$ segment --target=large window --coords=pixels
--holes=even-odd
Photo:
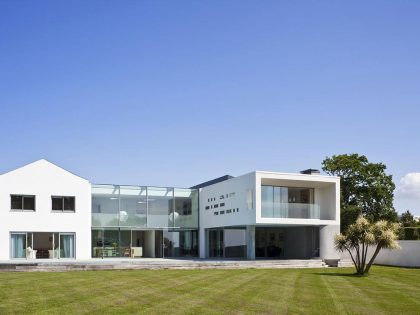
[[[174,191],[175,207],[174,218],[175,220],[174,227],[183,227],[187,228],[192,227],[198,227],[198,193],[196,190],[175,188]]]
[[[152,228],[159,227],[174,227],[174,192],[172,188],[148,187],[148,212],[147,225]]]
[[[146,187],[134,186],[120,186],[120,211],[119,216],[120,226],[127,226],[146,227],[147,198]]]
[[[73,196],[53,196],[51,197],[52,201],[52,211],[67,212],[75,212],[75,197]]]
[[[198,191],[194,189],[185,189],[166,187],[156,187],[134,186],[123,185],[119,186],[111,185],[92,185],[92,227],[133,227],[142,228],[146,227],[151,228],[185,228],[189,229],[198,227]]]
[[[285,249],[284,240],[285,236],[284,229],[280,228],[256,228],[255,235],[255,253],[257,258],[280,258],[284,257],[284,253]]]
[[[75,258],[75,233],[44,232],[17,232],[15,233],[11,233],[11,258],[42,259],[52,259],[71,258]]]
[[[102,228],[100,229],[92,229],[92,257],[102,258],[113,257],[135,258],[144,257],[194,257],[198,256],[198,230],[169,230],[165,229],[147,230],[141,230],[126,228]]]
[[[164,257],[186,257],[190,256],[193,257],[198,255],[198,231],[194,230],[188,231],[169,231],[163,230],[163,239]]]
[[[208,256],[214,258],[220,257],[221,258],[246,258],[247,254],[246,235],[246,229],[241,227],[237,228],[228,228],[208,229],[208,241],[209,249]]]
[[[246,254],[247,249],[246,242],[246,228],[226,228],[224,231],[224,248],[225,246],[224,252],[226,258],[246,258],[247,252]]]
[[[92,226],[119,226],[119,186],[107,185],[93,185],[92,188]]]
[[[11,210],[31,211],[35,211],[35,196],[33,195],[11,195]]]
[[[262,217],[273,218],[319,218],[319,206],[314,203],[314,188],[308,188],[285,187],[271,186],[264,186],[261,187],[261,213]]]

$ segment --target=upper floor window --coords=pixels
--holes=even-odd
[[[31,211],[35,211],[35,196],[33,195],[11,195],[11,208],[12,210]]]
[[[319,219],[319,205],[314,204],[314,188],[285,187],[261,185],[261,216],[271,218],[296,218],[315,219]]]
[[[53,196],[51,197],[52,201],[52,211],[65,211],[74,212],[75,210],[75,197],[73,196]]]

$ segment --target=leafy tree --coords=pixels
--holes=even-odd
[[[414,227],[416,223],[414,219],[414,217],[408,209],[407,211],[402,214],[401,213],[400,221],[403,227]]]
[[[370,223],[368,219],[360,215],[357,219],[355,223],[351,224],[345,234],[337,234],[334,241],[337,250],[342,252],[347,250],[348,251],[355,266],[357,275],[363,275],[369,272],[371,266],[382,248],[393,249],[400,248],[397,241],[398,237],[399,223],[394,223],[383,220],[378,221],[374,223]],[[375,247],[374,253],[368,261],[368,247]]]
[[[322,168],[327,174],[335,176],[340,176],[341,182],[341,232],[345,231],[350,224],[354,223],[357,217],[362,214],[372,221],[386,220],[394,222],[398,220],[398,216],[393,206],[393,202],[395,186],[392,179],[392,176],[385,173],[386,167],[383,163],[370,163],[365,155],[353,154],[343,154],[325,158],[322,164]]]
[[[408,209],[407,211],[402,214],[400,218],[400,222],[403,228],[401,231],[400,235],[400,239],[409,240],[417,240],[419,239],[419,235],[418,230],[416,227],[417,223],[414,219],[414,217]]]

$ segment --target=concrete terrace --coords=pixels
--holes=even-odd
[[[14,261],[0,261],[0,271],[20,271],[24,272],[39,271],[49,271],[53,272],[62,271],[110,270],[122,270],[141,269],[148,270],[171,269],[248,269],[252,268],[257,269],[298,268],[322,268],[329,267],[320,259],[298,260],[222,260],[200,259],[172,259],[152,258],[130,259],[118,259],[111,258],[107,259],[73,260],[50,261],[46,259]],[[348,266],[347,262],[341,262],[338,266]]]

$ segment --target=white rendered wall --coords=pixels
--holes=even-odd
[[[325,259],[340,259],[339,255],[335,249],[334,244],[334,236],[340,233],[340,225],[328,225],[326,226],[320,226],[320,258]]]
[[[0,260],[10,260],[10,232],[73,232],[76,236],[76,259],[91,259],[91,186],[89,182],[45,160],[40,160],[0,176]],[[11,211],[10,194],[36,195],[36,212],[29,212]],[[66,213],[52,212],[51,196],[76,196],[76,213]]]
[[[250,228],[257,226],[320,226],[320,248],[320,252],[324,254],[324,258],[336,258],[333,245],[334,233],[339,230],[340,220],[340,183],[338,177],[315,175],[292,174],[257,171],[205,187],[200,190],[200,257],[206,257],[206,236],[205,229],[234,226],[247,226],[247,257],[251,259],[255,258],[255,228]],[[303,187],[314,188],[315,194],[315,203],[320,205],[320,219],[267,218],[261,218],[261,184],[292,187]],[[220,210],[225,210],[239,207],[239,212],[220,215]],[[223,208],[214,209],[214,204],[226,203]],[[226,198],[226,193],[235,192],[235,198]],[[252,205],[250,210],[248,201],[250,192],[252,196]],[[206,206],[213,206],[213,209],[204,210]],[[225,198],[220,199],[220,195],[224,194]],[[219,215],[214,215],[214,212],[219,212]],[[215,201],[208,201],[214,197]],[[323,228],[330,225],[330,228]]]
[[[255,224],[255,173],[250,173],[205,187],[200,189],[199,205],[200,213],[199,219],[200,235],[200,257],[206,257],[206,242],[205,229],[217,227],[244,226]],[[206,206],[214,206],[216,203],[220,206],[217,209],[204,210]],[[214,212],[219,212],[225,210],[225,214],[214,216]],[[226,194],[232,193],[236,194],[232,197],[226,198]],[[235,212],[226,213],[226,210],[231,210],[235,208]],[[220,207],[221,203],[225,203],[225,207]],[[214,201],[207,200],[215,197]],[[220,199],[221,194],[225,197]],[[248,200],[251,195],[252,201]]]
[[[398,242],[401,248],[402,249],[396,250],[390,250],[384,249],[380,251],[375,261],[376,264],[390,265],[394,266],[413,267],[420,267],[420,241],[411,240],[402,240]]]
[[[379,253],[374,262],[374,264],[387,265],[393,266],[408,267],[420,267],[420,241],[412,240],[400,240],[398,242],[401,248],[397,250],[392,250],[382,249]],[[351,260],[351,258],[347,251],[345,252],[339,253],[341,259]],[[374,251],[374,247],[370,247],[368,251],[368,259],[370,259]]]

